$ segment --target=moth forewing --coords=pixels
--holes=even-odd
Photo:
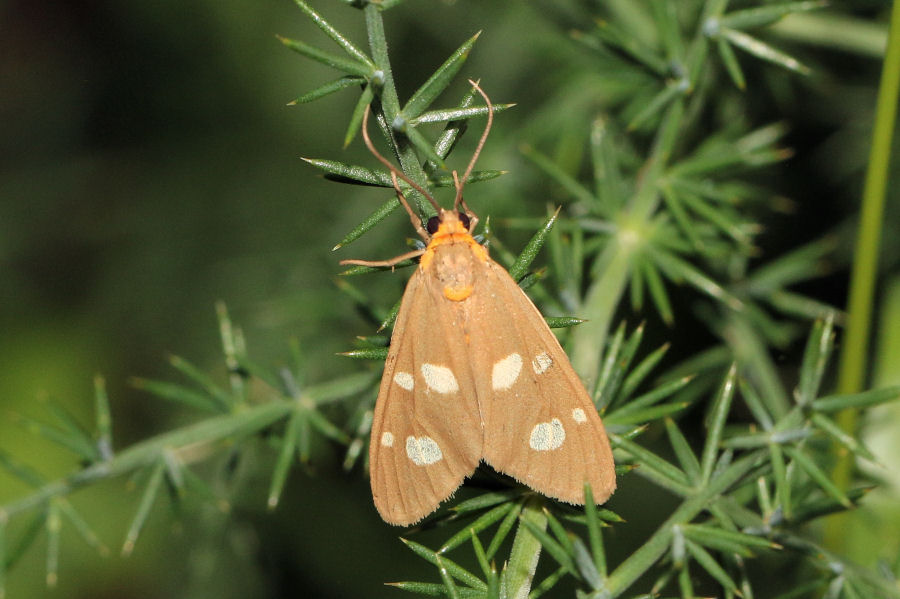
[[[423,271],[417,269],[406,288],[396,322],[375,409],[370,446],[370,476],[375,505],[383,519],[391,524],[408,525],[417,522],[436,509],[440,503],[449,497],[476,468],[482,453],[482,429],[474,385],[467,369],[462,341],[449,335],[447,305],[432,296]]]
[[[616,488],[612,453],[598,413],[560,346],[536,308],[512,278],[471,236],[478,220],[462,199],[463,188],[486,140],[494,116],[491,101],[476,83],[470,81],[488,105],[488,122],[462,178],[453,173],[457,193],[453,211],[441,209],[432,196],[377,152],[367,134],[368,110],[363,117],[362,136],[371,153],[390,170],[397,195],[428,247],[387,261],[346,260],[341,263],[391,267],[406,257],[421,255],[420,262],[404,293],[394,330],[375,409],[370,444],[370,474],[374,500],[379,513],[388,523],[406,525],[419,521],[453,493],[482,460],[542,493],[569,503],[584,504],[584,482],[590,483],[597,503],[603,503]],[[439,214],[423,226],[401,192],[398,177],[425,196]]]
[[[471,296],[469,310],[473,317],[487,314],[482,323],[471,327],[470,356],[476,368],[475,382],[484,424],[484,460],[495,468],[546,495],[569,503],[584,504],[584,482],[590,483],[597,504],[606,501],[616,487],[613,457],[601,419],[563,350],[536,307],[501,266],[489,259],[480,268],[476,292]]]

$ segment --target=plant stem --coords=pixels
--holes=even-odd
[[[196,455],[197,445],[215,443],[237,435],[253,433],[285,417],[294,407],[294,402],[273,402],[258,405],[243,411],[213,418],[153,437],[128,448],[106,461],[99,462],[65,477],[47,483],[21,499],[0,507],[0,521],[44,503],[53,497],[65,496],[78,488],[97,481],[119,476],[159,461],[162,452],[167,450],[176,454],[188,448]]]
[[[578,314],[585,321],[574,329],[572,340],[572,365],[589,390],[596,384],[600,364],[600,360],[615,310],[629,280],[633,252],[622,243],[620,234],[605,249],[597,261],[605,267],[589,288]]]
[[[875,280],[877,271],[885,196],[890,163],[891,145],[900,93],[900,2],[894,0],[887,46],[877,101],[871,149],[863,192],[863,200],[851,280],[846,334],[841,357],[838,385],[838,393],[853,393],[861,390],[864,380],[868,351]],[[844,452],[839,455],[832,477],[839,489],[845,490],[849,486],[852,464],[850,455]],[[826,546],[834,549],[842,536],[840,518],[831,518],[824,537]],[[858,410],[848,409],[838,415],[837,422],[845,432],[852,433],[856,427]]]
[[[685,500],[645,543],[615,569],[606,581],[605,590],[609,597],[615,597],[620,595],[643,575],[668,549],[672,536],[672,530],[675,525],[688,523],[720,495],[734,484],[739,481],[766,459],[765,451],[757,451],[736,461],[723,472],[710,481],[708,485],[693,496]]]
[[[629,281],[634,256],[643,249],[644,238],[659,202],[658,180],[666,164],[676,138],[673,132],[679,130],[683,120],[683,103],[675,102],[664,118],[651,155],[648,160],[640,187],[630,201],[627,214],[617,222],[616,234],[595,263],[592,281],[579,312],[579,317],[587,320],[573,331],[572,344],[572,365],[590,391],[593,387],[599,374],[600,360],[615,311]]]
[[[383,22],[380,10],[377,3],[370,3],[364,8],[366,26],[372,55],[378,69],[382,71],[384,82],[379,97],[386,124],[386,134],[390,137],[390,141],[405,174],[422,187],[427,187],[427,177],[411,144],[399,144],[393,132],[396,119],[401,115],[401,107],[392,74]],[[418,191],[411,190],[410,194],[416,203],[420,216],[429,215],[433,208]]]

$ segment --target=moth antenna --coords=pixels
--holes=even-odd
[[[442,209],[429,192],[413,181],[376,150],[368,134],[367,129],[369,109],[364,112],[362,126],[362,135],[365,145],[373,156],[388,168],[390,172],[406,182],[422,194],[432,205],[439,214]],[[403,202],[404,206],[410,214],[412,218],[415,214],[407,203]],[[399,194],[399,189],[395,183],[395,187]]]
[[[454,184],[458,192],[458,204],[455,209],[457,210],[461,207],[469,219],[469,224],[468,231],[470,235],[473,233],[479,220],[477,216],[468,206],[463,198],[461,193],[462,189],[462,185],[460,182],[457,171],[453,170],[452,175],[454,180]]]
[[[462,189],[469,177],[480,154],[485,143],[491,128],[493,119],[493,106],[488,96],[481,88],[477,82],[470,80],[468,81],[474,88],[484,99],[488,108],[488,118],[486,126],[459,185],[457,185],[457,195],[454,202],[454,208],[457,209],[462,199]]]
[[[403,206],[409,214],[411,222],[417,233],[428,243],[431,239],[431,235],[423,228],[421,218],[419,218],[411,208],[407,200],[399,187],[396,174],[392,171],[391,174],[392,181],[398,200]]]

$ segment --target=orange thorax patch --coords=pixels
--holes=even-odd
[[[475,241],[468,231],[457,218],[445,218],[440,224],[438,230],[433,236],[420,261],[420,267],[424,273],[429,274],[437,278],[441,285],[443,294],[446,299],[457,302],[467,299],[474,291],[476,264],[488,260],[487,250]]]

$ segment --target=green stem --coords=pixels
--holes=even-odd
[[[864,187],[858,237],[851,276],[847,326],[841,357],[838,385],[838,393],[852,393],[860,391],[864,383],[869,343],[872,307],[880,244],[884,205],[890,160],[892,136],[894,131],[900,87],[900,2],[894,0],[888,41],[877,102],[870,154]],[[839,489],[845,490],[849,486],[851,474],[851,456],[845,453],[839,456],[832,478]],[[844,432],[852,433],[856,427],[858,410],[845,410],[838,415],[837,422]],[[842,532],[837,529],[840,523],[832,519],[825,535],[825,546],[833,548],[838,546]]]
[[[600,359],[617,305],[630,279],[634,258],[642,249],[651,227],[651,222],[659,203],[658,181],[664,170],[683,121],[683,102],[677,101],[668,111],[661,126],[651,155],[647,160],[640,186],[629,202],[627,214],[617,222],[616,234],[596,261],[592,275],[593,280],[577,315],[587,321],[574,329],[572,340],[572,364],[576,371],[589,389],[593,388],[599,373]]]
[[[273,402],[255,406],[240,412],[213,418],[153,437],[128,448],[106,461],[96,463],[60,479],[47,483],[21,499],[0,507],[0,521],[44,503],[54,497],[64,496],[83,486],[125,474],[158,461],[165,450],[176,453],[190,447],[192,454],[198,454],[197,445],[215,443],[239,435],[254,433],[285,417],[294,407],[293,402]]]
[[[527,520],[542,530],[546,529],[548,521],[543,511],[543,501],[539,496],[534,496],[525,503],[520,515],[520,521],[512,547],[509,561],[505,569],[501,583],[504,590],[503,596],[512,599],[527,597],[531,589],[536,569],[541,554],[541,543],[527,528],[521,521]]]
[[[593,281],[577,314],[585,321],[573,330],[571,355],[573,366],[588,389],[592,389],[596,382],[599,373],[600,359],[616,308],[630,278],[633,250],[621,241],[625,238],[620,232],[606,248],[597,261],[603,266],[600,274]]]
[[[378,69],[382,72],[384,80],[379,96],[391,144],[395,150],[403,172],[420,186],[427,189],[427,177],[412,145],[407,143],[399,144],[393,132],[395,121],[402,112],[391,68],[381,11],[377,3],[369,3],[365,8],[365,19],[372,56]],[[417,191],[411,189],[410,194],[416,205],[420,216],[430,216],[434,211],[429,202]]]
[[[664,555],[670,545],[673,527],[680,524],[688,523],[719,496],[744,477],[766,459],[766,452],[757,451],[736,461],[695,495],[685,500],[645,543],[616,568],[606,581],[605,590],[606,596],[615,597],[620,595],[650,569],[654,563]]]
[[[863,193],[863,199],[851,281],[847,328],[841,359],[838,393],[852,393],[860,391],[864,382],[864,377],[874,290],[880,244],[884,203],[890,162],[891,146],[900,91],[900,3],[894,1],[888,47],[884,63],[873,128],[873,137]]]

